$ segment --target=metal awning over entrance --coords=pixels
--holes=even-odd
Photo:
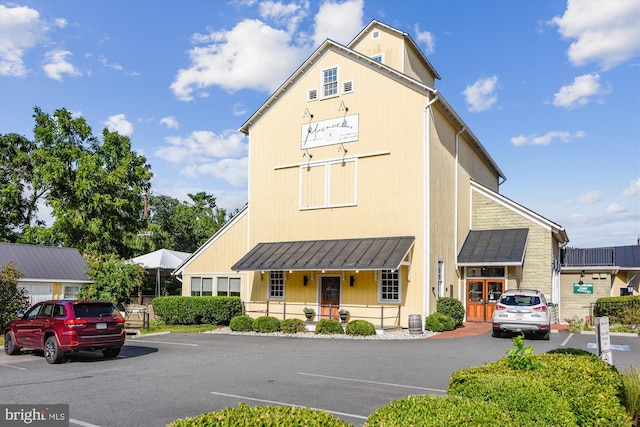
[[[522,228],[520,229],[503,229],[470,231],[458,256],[458,266],[523,266],[528,237],[528,229]]]
[[[230,268],[235,271],[270,271],[281,270],[300,271],[323,270],[393,270],[398,269],[407,256],[416,239],[412,235],[401,237],[391,237],[327,240],[281,242],[261,243],[256,246]]]

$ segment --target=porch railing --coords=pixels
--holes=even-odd
[[[243,301],[243,314],[253,317],[256,316],[272,316],[284,320],[290,318],[306,319],[303,309],[306,307],[314,309],[315,313],[313,321],[324,319],[340,320],[338,310],[349,310],[349,320],[353,320],[360,319],[369,321],[381,329],[388,329],[400,327],[400,306],[343,305],[327,305],[298,303],[292,302],[268,301]]]

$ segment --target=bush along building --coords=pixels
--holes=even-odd
[[[365,318],[379,327],[407,327],[410,315],[424,318],[435,311],[437,298],[447,296],[463,301],[467,321],[490,321],[495,300],[506,289],[522,287],[542,290],[550,301],[560,303],[560,250],[569,241],[564,228],[498,193],[505,175],[468,126],[434,86],[440,76],[409,35],[375,20],[370,23],[346,46],[327,39],[239,129],[249,137],[249,170],[248,203],[237,215],[174,271],[183,281],[182,295],[240,295],[248,314],[260,312],[279,317],[304,317],[303,307],[315,309],[315,320],[331,317],[338,320],[338,310],[348,310],[351,319]]]

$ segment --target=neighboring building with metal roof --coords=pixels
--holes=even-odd
[[[437,298],[447,296],[464,301],[468,320],[485,320],[501,291],[523,285],[540,289],[553,300],[558,300],[560,246],[569,241],[563,228],[498,194],[505,175],[468,126],[434,86],[440,76],[409,35],[374,20],[346,46],[327,39],[239,129],[249,137],[249,167],[248,206],[173,272],[183,279],[183,295],[240,295],[248,309],[283,317],[303,317],[303,307],[314,307],[320,317],[334,316],[338,308],[350,310],[352,318],[373,318],[377,326],[387,326],[386,313],[393,313],[395,326],[407,327],[409,315],[420,314],[424,318],[435,311]]]
[[[0,266],[6,266],[13,262],[15,268],[25,275],[17,281],[20,286],[28,290],[31,303],[54,298],[73,298],[83,285],[93,283],[87,273],[88,264],[77,249],[48,246],[6,243],[0,243]]]

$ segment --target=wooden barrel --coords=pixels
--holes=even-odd
[[[410,334],[422,334],[422,324],[421,315],[417,314],[411,314],[413,315],[409,315],[409,330]]]

